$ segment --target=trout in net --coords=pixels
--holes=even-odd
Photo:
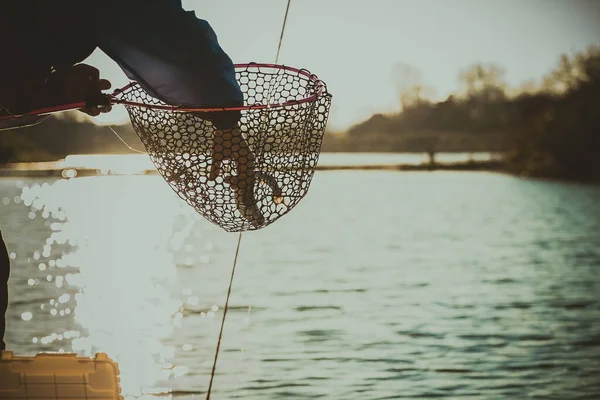
[[[179,196],[208,220],[230,232],[260,229],[272,223],[295,207],[307,192],[318,161],[332,98],[324,83],[308,71],[279,65],[253,64],[236,65],[236,77],[244,96],[244,105],[240,107],[217,109],[174,108],[153,97],[136,84],[129,85],[116,94],[114,102],[125,104],[133,126],[159,173]],[[217,129],[211,121],[218,112],[240,112],[239,121],[233,129]]]

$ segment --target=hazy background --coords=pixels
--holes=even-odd
[[[592,0],[466,1],[401,0],[341,1],[295,0],[291,4],[279,62],[310,70],[326,82],[334,98],[323,146],[323,152],[366,152],[429,153],[432,166],[438,153],[496,152],[504,154],[504,164],[483,166],[526,175],[597,181],[600,167],[596,154],[600,139],[594,127],[599,124],[600,58],[600,3]],[[82,117],[82,113],[65,113],[54,116],[36,127],[5,132],[0,147],[0,161],[6,163],[24,161],[55,161],[72,154],[132,153],[105,124],[116,124],[116,130],[134,149],[143,147],[131,128],[124,107],[115,107],[111,113],[92,119]],[[184,6],[212,24],[224,49],[236,63],[274,61],[286,5],[285,1],[185,1]],[[98,67],[115,88],[127,84],[126,77],[118,67],[99,50],[85,61]]]
[[[452,0],[293,0],[279,62],[309,69],[325,81],[335,99],[319,165],[371,170],[317,171],[307,195],[294,210],[266,229],[244,234],[214,389],[214,398],[382,400],[404,398],[597,400],[600,396],[600,156],[600,2],[568,0]],[[1,133],[0,224],[12,258],[7,344],[15,353],[32,355],[42,351],[106,352],[120,364],[123,390],[128,399],[151,399],[196,400],[206,393],[237,237],[212,225],[177,197],[160,176],[134,175],[150,167],[147,154],[134,154],[103,124],[110,123],[133,148],[144,149],[119,106],[110,115],[90,120],[74,112],[53,116],[36,126]],[[234,62],[273,62],[286,1],[216,0],[183,2],[212,24]],[[125,75],[98,51],[90,59],[116,87],[126,84]]]
[[[420,71],[422,81],[435,89],[434,99],[443,99],[457,89],[459,71],[474,63],[498,64],[506,69],[506,81],[513,86],[539,79],[555,66],[561,54],[581,51],[591,44],[600,44],[600,3],[594,0],[450,0],[292,0],[280,57],[280,63],[308,69],[324,80],[335,97],[329,127],[333,130],[343,130],[375,113],[398,110],[398,83],[393,71],[398,63],[409,64]],[[286,4],[286,0],[183,0],[184,8],[196,11],[197,16],[210,22],[217,34],[221,45],[236,63],[274,61]],[[118,88],[128,82],[117,65],[98,50],[88,61],[98,67]],[[115,120],[117,112],[95,120]]]

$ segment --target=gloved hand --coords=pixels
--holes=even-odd
[[[110,104],[102,93],[102,90],[107,90],[111,88],[111,83],[105,79],[100,79],[100,73],[98,69],[92,66],[85,64],[77,64],[66,70],[58,72],[49,78],[48,87],[49,91],[48,96],[50,97],[47,101],[51,103],[60,104],[64,104],[75,103],[81,101],[86,101],[87,106],[78,110],[92,116],[96,116],[101,113],[105,113],[111,110]]]

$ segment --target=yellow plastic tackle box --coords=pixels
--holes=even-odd
[[[38,400],[124,400],[121,395],[118,365],[103,353],[96,354],[94,358],[80,357],[73,353],[40,353],[33,357],[14,356],[12,351],[2,351],[0,362],[0,399],[7,400],[33,399]]]

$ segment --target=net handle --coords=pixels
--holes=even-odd
[[[179,112],[207,112],[230,111],[239,111],[263,109],[282,108],[315,101],[326,92],[326,87],[325,83],[317,78],[317,76],[304,69],[300,69],[284,65],[264,63],[246,63],[242,64],[234,64],[234,68],[268,68],[293,72],[308,78],[316,84],[316,91],[309,96],[298,100],[291,100],[283,103],[269,104],[261,104],[245,106],[208,108],[206,107],[189,107],[169,105],[158,105],[119,99],[118,96],[137,85],[137,82],[132,82],[119,89],[117,89],[110,94],[103,94],[111,105],[119,104],[159,110]],[[89,106],[85,101],[71,103],[37,109],[24,114],[0,116],[0,121],[12,119],[25,116],[43,115],[52,113],[85,108]]]

